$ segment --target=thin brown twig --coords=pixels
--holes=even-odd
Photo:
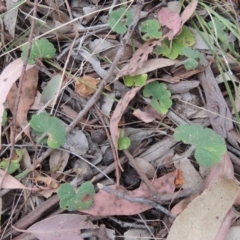
[[[114,145],[113,144],[112,139],[106,126],[107,124],[105,120],[103,118],[97,106],[95,106],[95,108],[96,112],[99,117],[101,121],[107,136],[110,143],[111,148],[113,153],[115,166],[116,172],[116,182],[117,186],[119,186],[120,180],[120,174],[117,162],[117,158],[116,153],[114,149]]]
[[[34,0],[33,17],[31,23],[31,28],[28,40],[28,46],[26,54],[26,58],[24,59],[23,64],[21,75],[19,81],[18,91],[17,94],[14,106],[13,115],[12,127],[11,142],[10,154],[8,164],[5,170],[5,172],[3,176],[2,177],[0,184],[0,189],[1,189],[6,176],[8,171],[11,164],[11,161],[13,157],[14,148],[15,144],[16,128],[17,119],[18,107],[19,105],[22,92],[23,82],[25,74],[27,67],[28,61],[32,46],[33,37],[35,26],[36,19],[37,13],[37,8],[38,0]]]

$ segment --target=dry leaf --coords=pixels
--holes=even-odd
[[[166,116],[159,113],[154,109],[153,108],[152,106],[148,105],[143,109],[144,111],[139,110],[141,109],[136,109],[133,113],[134,117],[135,116],[144,122],[147,123],[154,121],[156,119],[160,120],[161,122],[164,118]]]
[[[92,224],[92,222],[87,220],[87,216],[85,216],[77,214],[62,214],[54,216],[53,216],[36,223],[26,230],[31,233],[40,240],[64,240],[68,239],[75,240],[83,240],[83,239],[80,235],[82,229],[96,228],[96,226]]]
[[[99,84],[101,80],[94,78],[90,76],[85,75],[85,76],[79,78],[87,84],[81,83],[83,82],[77,81],[75,83],[75,91],[81,96],[86,97],[95,92],[96,90],[97,85]],[[93,87],[90,87],[91,86]]]
[[[192,16],[195,11],[198,4],[198,0],[192,0],[184,10],[181,15],[181,17],[182,23],[181,21],[182,27],[188,19]]]
[[[117,197],[102,190],[100,190],[94,197],[94,204],[90,209],[86,210],[79,210],[82,212],[95,216],[99,216],[126,215],[126,216],[130,215],[134,215],[142,212],[152,208],[152,207],[146,204],[138,203],[132,203],[124,199],[121,199]],[[173,193],[175,190],[174,180],[176,176],[176,172],[171,172],[157,179],[153,180],[153,185],[154,189],[160,193]],[[132,191],[128,191],[121,186],[113,185],[109,187],[113,189],[128,195],[128,196],[136,198],[138,197],[142,197],[151,199],[152,194],[146,185],[142,183],[139,188]]]
[[[119,78],[125,75],[132,75],[130,74],[134,72],[139,68],[141,68],[144,62],[148,59],[148,55],[152,52],[154,47],[161,42],[159,41],[161,40],[150,40],[146,42],[141,46],[137,50],[133,55],[129,63],[127,64],[120,70],[115,79],[117,80]]]
[[[6,176],[2,185],[2,188],[7,189],[30,189],[28,188],[21,183],[15,178],[8,174],[6,174]],[[6,172],[1,169],[0,170],[0,182],[1,182],[3,177],[5,173]]]
[[[151,59],[146,61],[142,64],[141,68],[139,68],[135,71],[130,74],[130,76],[134,76],[147,73],[147,72],[154,71],[154,70],[170,66],[172,66],[178,62],[177,60],[173,60],[164,58],[159,58],[155,59]]]
[[[2,125],[3,114],[4,110],[4,103],[6,100],[8,93],[10,90],[14,82],[20,77],[23,65],[23,62],[21,58],[18,58],[9,64],[2,72],[0,76],[0,125]],[[27,70],[35,66],[36,65],[27,65]],[[0,140],[0,150],[1,148],[1,138]],[[1,127],[0,129],[0,136],[1,134]]]
[[[39,70],[36,68],[32,68],[28,70],[27,70],[24,76],[23,82],[22,91],[19,104],[18,106],[17,115],[17,121],[18,123],[24,131],[24,132],[31,140],[30,131],[30,126],[26,127],[28,124],[27,115],[29,110],[31,106],[34,102],[37,89],[38,81],[38,74]],[[15,101],[17,96],[18,89],[16,83],[14,83],[11,89],[8,94],[7,99],[8,105],[12,113],[14,112]]]
[[[51,176],[53,179],[57,179],[61,174],[62,173],[57,173],[57,171],[62,172],[63,172],[67,164],[69,159],[70,153],[65,151],[59,150],[53,150],[53,152],[52,152],[49,160],[49,164],[51,172]]]
[[[18,8],[12,8],[16,5],[16,1],[8,0],[6,0],[6,6],[8,11],[4,14],[4,18],[3,20],[5,25],[6,31],[7,29],[9,33],[14,39],[15,37],[15,30],[17,18],[18,12]]]
[[[238,184],[234,180],[228,179],[221,179],[209,188],[205,190],[202,194],[194,199],[181,214],[177,217],[172,226],[168,235],[167,240],[193,240],[201,240],[205,239],[210,240],[214,240],[217,235],[220,228],[223,220],[234,202],[239,188]]]

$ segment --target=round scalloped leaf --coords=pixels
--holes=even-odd
[[[143,86],[146,82],[148,75],[146,74],[142,74],[134,76],[130,76],[128,75],[123,77],[124,83],[127,87],[130,87],[134,85],[137,86]]]
[[[48,137],[47,141],[48,145],[52,148],[58,148],[66,142],[66,132],[64,127],[59,119],[55,117],[50,116],[48,113],[44,112],[40,113],[40,114],[32,116],[30,123],[31,127],[38,132],[47,133]]]
[[[195,39],[194,35],[187,26],[183,26],[182,31],[177,37],[173,39],[172,43],[168,40],[167,39],[163,40],[161,46],[157,46],[154,50],[154,53],[158,55],[160,55],[160,54],[169,58],[173,60],[177,58],[180,55],[182,55],[182,52],[183,48],[191,46],[195,43]]]
[[[4,110],[2,120],[2,126],[4,126],[6,124],[7,120],[7,112],[8,111]]]
[[[123,150],[128,149],[131,143],[131,142],[130,138],[126,137],[119,137],[118,142],[118,150],[121,150],[119,151]]]
[[[95,193],[94,185],[90,182],[84,182],[80,187],[76,193],[75,189],[73,187],[70,183],[65,183],[61,185],[57,193],[60,200],[60,207],[63,209],[67,209],[71,211],[82,209],[87,209],[91,207]]]
[[[225,141],[221,136],[217,134],[212,130],[208,128],[203,128],[202,126],[194,124],[193,125],[183,124],[179,126],[175,129],[175,131],[174,136],[176,140],[181,141],[182,141],[187,144],[191,144],[195,146],[196,147],[195,152],[195,157],[198,163],[203,166],[211,166],[216,163],[218,163],[221,159],[222,155],[226,154],[227,149],[226,148]]]
[[[162,36],[162,32],[158,31],[160,30],[160,25],[158,20],[154,19],[149,19],[145,21],[141,24],[141,32],[146,33],[142,36],[145,41],[153,39],[160,39]]]
[[[39,59],[46,58],[52,58],[55,56],[56,50],[53,44],[50,42],[45,38],[41,38],[34,41],[33,42],[31,52],[28,60],[28,64],[32,64],[31,65],[35,64],[35,60],[39,58]],[[28,49],[28,45],[27,44],[22,47],[21,59],[22,57],[23,61],[26,57],[27,49]]]
[[[166,114],[168,111],[168,110],[172,105],[171,94],[169,90],[167,88],[166,84],[163,83],[153,82],[145,86],[143,90],[143,95],[146,97],[152,97],[151,104],[154,109],[158,112],[162,114]]]
[[[118,9],[113,11],[110,13],[108,23],[112,29],[114,31],[120,34],[126,33],[127,29],[127,25],[128,27],[133,21],[134,17],[132,12],[123,7],[122,7]]]

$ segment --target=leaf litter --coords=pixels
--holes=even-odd
[[[13,225],[22,226],[29,238],[30,232],[39,239],[67,239],[84,239],[86,235],[108,240],[106,225],[114,227],[111,231],[128,239],[137,238],[187,239],[190,235],[197,239],[224,239],[232,234],[234,218],[234,205],[240,205],[238,185],[235,181],[240,173],[238,123],[238,94],[237,67],[240,57],[237,50],[239,39],[237,25],[230,16],[239,14],[237,8],[226,7],[223,14],[216,1],[210,9],[203,1],[193,0],[182,5],[178,1],[162,2],[154,8],[149,2],[144,6],[131,1],[124,3],[113,1],[112,6],[101,1],[71,1],[67,3],[46,0],[36,6],[32,3],[21,2],[21,9],[8,1],[3,3],[5,29],[1,30],[0,118],[1,128],[1,182],[3,188],[19,198],[17,204],[20,210],[20,215],[10,208],[1,214],[2,219],[8,219],[11,211]],[[13,231],[17,239],[23,239],[23,234],[7,224],[2,226],[1,238],[7,238],[8,232]],[[72,214],[59,214],[50,218],[49,211],[57,207],[79,212]],[[22,71],[29,44],[19,45],[33,41],[26,71],[23,76]],[[45,22],[39,19],[32,32],[27,28],[38,16],[43,16]],[[33,17],[25,16],[25,12],[39,14]],[[24,189],[25,196],[18,194],[20,189]],[[46,216],[45,220],[39,220],[39,216]],[[22,83],[22,93],[17,94]],[[22,206],[23,201],[26,206],[24,212]],[[3,201],[7,195],[2,192]],[[55,101],[48,102],[55,96]],[[100,216],[102,225],[97,220]],[[138,229],[145,229],[140,234]],[[27,24],[22,23],[23,17]],[[158,223],[150,224],[153,220]]]

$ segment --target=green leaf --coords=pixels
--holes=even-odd
[[[45,38],[41,38],[34,41],[33,42],[31,52],[28,60],[28,64],[32,64],[31,65],[35,64],[35,60],[39,58],[41,59],[44,58],[52,58],[55,56],[56,50],[53,44],[50,42]],[[21,59],[25,60],[28,47],[28,45],[27,44],[22,47]]]
[[[173,39],[172,43],[168,40],[166,39],[163,41],[161,46],[156,46],[153,52],[158,55],[162,55],[167,57],[173,60],[177,58],[180,55],[182,55],[182,52],[183,48],[187,47],[192,46],[195,42],[194,34],[190,31],[190,29],[185,26],[183,26],[182,32],[177,37]]]
[[[195,152],[195,157],[198,163],[203,166],[211,166],[216,163],[220,162],[222,155],[226,153],[227,149],[226,148],[225,141],[221,136],[217,134],[212,130],[208,128],[203,128],[202,126],[194,124],[193,125],[183,124],[178,127],[175,130],[174,136],[177,141],[182,141],[187,144],[191,144],[195,146],[196,147]]]
[[[162,32],[159,31],[161,26],[160,25],[158,20],[154,19],[150,19],[145,21],[141,24],[141,32],[146,33],[142,36],[145,41],[152,39],[160,39],[162,36]]]
[[[8,111],[4,110],[2,120],[2,126],[4,126],[6,124],[7,120],[7,112]]]
[[[110,14],[108,23],[112,29],[114,31],[120,34],[126,33],[127,29],[127,25],[128,27],[133,21],[134,17],[132,12],[123,7],[120,8],[111,12]]]
[[[64,127],[59,119],[55,117],[51,117],[48,113],[44,112],[41,113],[37,115],[33,115],[30,121],[30,124],[32,128],[38,132],[47,133],[48,137],[47,143],[49,147],[54,148],[58,148],[66,142],[66,132]]]
[[[50,100],[53,99],[53,98],[58,91],[61,84],[61,80],[62,76],[59,74],[56,75],[48,82],[46,86],[43,90],[40,101],[45,104]]]
[[[70,183],[66,183],[62,184],[61,185],[57,193],[58,196],[60,200],[60,206],[62,209],[66,209],[70,211],[72,211],[82,209],[86,209],[90,208],[93,202],[93,198],[95,194],[95,190],[93,184],[90,182],[84,182],[80,187],[77,192],[75,190],[71,184]]]
[[[128,75],[123,77],[124,83],[126,86],[130,87],[134,85],[137,86],[143,86],[146,82],[148,75],[146,74],[140,74],[142,75],[130,76]]]
[[[118,150],[124,150],[128,149],[131,144],[131,142],[130,138],[126,137],[119,137],[118,142]]]
[[[187,70],[191,70],[196,68],[198,66],[198,62],[195,60],[198,59],[203,66],[204,62],[204,59],[200,52],[196,50],[192,50],[191,48],[183,48],[182,53],[184,55],[189,58],[183,62],[185,62],[184,65]]]
[[[16,170],[20,168],[20,162],[22,159],[23,154],[21,149],[17,149],[16,151],[17,157],[16,159],[12,159],[11,162],[10,166],[8,170],[8,173],[11,174],[15,172]],[[5,171],[8,165],[9,159],[5,159],[0,162],[0,168]]]
[[[150,83],[144,87],[143,91],[143,95],[146,97],[152,97],[151,104],[153,108],[157,111],[162,114],[166,114],[168,111],[168,110],[172,105],[171,94],[169,90],[167,90],[167,88],[166,84],[162,83],[159,83],[155,81],[155,82]]]
[[[217,17],[213,17],[213,21],[209,22],[208,23],[209,27],[211,28],[214,35],[214,37],[217,33],[217,36],[223,43],[228,41],[228,36],[226,32],[224,31],[226,28],[226,27]]]

